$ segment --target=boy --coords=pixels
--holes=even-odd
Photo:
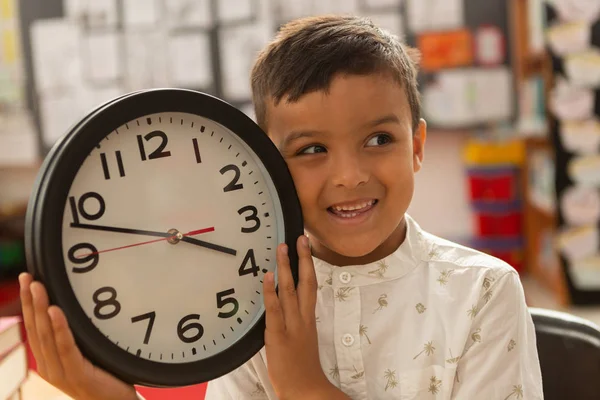
[[[295,289],[290,276],[285,245],[278,246],[280,296],[275,295],[272,273],[265,277],[266,327],[264,348],[246,364],[209,384],[206,399],[524,399],[543,399],[534,328],[516,271],[502,261],[427,234],[406,213],[413,195],[414,177],[423,160],[427,124],[420,117],[415,54],[396,39],[362,18],[330,16],[302,19],[287,24],[259,57],[252,71],[252,88],[257,121],[280,150],[292,174],[302,206],[307,236],[299,237],[300,281]],[[24,274],[21,278],[24,315],[31,342],[43,377],[77,399],[135,399],[135,390],[85,361],[75,346],[63,314],[57,307],[49,307],[43,286]]]

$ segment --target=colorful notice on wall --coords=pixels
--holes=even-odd
[[[472,65],[473,59],[473,39],[469,30],[464,29],[455,31],[428,33],[420,35],[418,39],[418,47],[422,54],[421,66],[423,70],[429,72],[447,68]]]

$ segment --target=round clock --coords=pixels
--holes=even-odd
[[[26,223],[26,248],[29,270],[46,286],[52,303],[63,308],[81,351],[96,364],[129,383],[161,387],[184,386],[208,381],[236,369],[261,349],[265,327],[262,284],[265,273],[276,270],[276,249],[279,243],[287,242],[294,281],[298,280],[296,238],[303,233],[302,214],[293,181],[283,158],[265,133],[248,116],[226,102],[200,92],[178,89],[158,89],[130,93],[100,106],[75,125],[50,151],[40,169],[28,207]]]

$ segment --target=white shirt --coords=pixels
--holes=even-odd
[[[314,257],[314,264],[319,285],[316,309],[320,359],[323,370],[330,381],[353,399],[467,399],[498,400],[543,399],[542,382],[533,323],[527,307],[518,274],[511,266],[497,259],[426,233],[407,215],[407,237],[397,251],[380,261],[365,265],[336,267]],[[206,395],[207,400],[234,399],[277,399],[268,377],[265,348],[237,370],[209,383]]]

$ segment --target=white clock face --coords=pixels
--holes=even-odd
[[[183,363],[207,358],[229,347],[246,333],[264,312],[262,282],[266,272],[275,270],[276,246],[285,240],[281,206],[275,189],[262,163],[246,144],[222,125],[196,115],[180,113],[157,113],[131,121],[112,132],[88,156],[75,177],[67,199],[63,221],[62,240],[66,271],[78,302],[97,328],[119,347],[141,358],[167,363]]]

